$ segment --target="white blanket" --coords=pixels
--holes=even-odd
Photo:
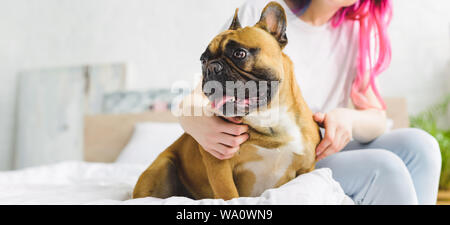
[[[0,204],[174,204],[178,205],[183,204],[213,204],[217,205],[222,204],[353,204],[350,198],[346,196],[338,183],[332,179],[331,169],[318,169],[310,173],[302,175],[279,188],[266,190],[261,196],[255,198],[243,197],[226,201],[215,199],[194,200],[183,197],[173,197],[165,199],[152,198],[130,199],[133,188],[139,176],[148,165],[110,163],[93,163],[73,161],[68,161],[55,164],[13,171],[0,172]]]

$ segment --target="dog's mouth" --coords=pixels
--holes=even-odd
[[[259,109],[264,106],[268,104],[268,94],[262,94],[257,96],[249,96],[242,98],[234,96],[226,95],[215,97],[209,95],[209,99],[211,103],[211,107],[218,112],[219,112],[225,116],[244,116],[255,110]]]
[[[220,99],[217,99],[212,101],[211,104],[212,108],[217,109],[219,109],[228,103],[233,105],[238,108],[246,108],[251,106],[252,105],[256,105],[258,101],[258,97],[254,97],[242,99],[240,99],[234,96],[224,96]]]

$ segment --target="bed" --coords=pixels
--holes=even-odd
[[[216,199],[193,200],[185,197],[173,197],[165,199],[151,198],[131,199],[131,194],[138,177],[142,172],[163,149],[182,133],[175,117],[167,112],[145,112],[145,113],[86,116],[84,127],[84,161],[67,161],[12,171],[0,172],[0,204],[170,204],[181,205],[212,204],[216,205],[231,204],[353,204],[352,200],[345,194],[339,184],[332,177],[332,172],[329,168],[318,169],[298,177],[279,188],[266,190],[260,197],[252,198],[241,197],[227,201]],[[392,99],[387,102],[389,109],[388,116],[394,120],[393,129],[407,126],[404,107],[405,103],[403,99]],[[153,149],[147,148],[150,142]]]

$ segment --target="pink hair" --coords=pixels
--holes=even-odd
[[[389,66],[391,59],[391,50],[390,41],[387,34],[387,28],[392,17],[392,7],[391,0],[358,0],[356,3],[348,7],[343,7],[335,14],[331,20],[333,27],[337,27],[342,24],[345,20],[353,20],[359,22],[359,49],[357,63],[357,75],[353,82],[351,90],[351,98],[356,106],[361,109],[374,108],[378,108],[377,106],[371,105],[365,95],[369,87],[371,87],[383,109],[387,108],[375,84],[375,78]],[[371,51],[370,41],[372,32],[376,33],[375,49],[375,53]],[[300,10],[308,5],[311,0],[300,0]],[[368,80],[365,76],[368,71]],[[374,54],[376,59],[371,59]]]

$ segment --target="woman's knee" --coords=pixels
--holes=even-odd
[[[402,143],[402,148],[411,153],[414,154],[413,158],[417,158],[420,161],[430,166],[433,166],[437,168],[441,168],[441,155],[439,145],[436,139],[428,133],[421,129],[415,128],[406,128],[404,129],[400,129],[396,131],[397,141]]]
[[[372,158],[371,162],[377,165],[374,166],[376,174],[381,178],[384,179],[402,180],[410,177],[408,170],[402,159],[394,153],[387,150],[381,149],[377,149],[378,151],[375,157]]]
[[[417,198],[412,179],[404,162],[395,154],[387,150],[381,149],[373,149],[374,154],[372,156],[370,162],[373,165],[367,165],[373,168],[373,174],[369,185],[371,189],[363,199],[359,200],[362,204],[417,204]]]

